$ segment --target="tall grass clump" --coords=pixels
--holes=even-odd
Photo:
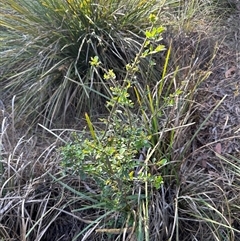
[[[66,120],[69,115],[78,116],[85,110],[93,109],[97,113],[101,112],[101,103],[111,95],[109,88],[114,82],[106,82],[102,77],[102,73],[98,66],[90,66],[93,56],[97,56],[105,69],[113,69],[119,79],[127,72],[123,67],[133,59],[143,43],[144,33],[150,26],[147,19],[150,14],[160,10],[160,2],[135,0],[129,1],[122,1],[114,0],[110,1],[80,0],[50,0],[35,1],[19,0],[15,1],[11,0],[6,2],[1,0],[2,10],[0,22],[1,30],[1,35],[4,40],[0,47],[2,75],[0,81],[1,86],[8,95],[16,95],[16,105],[19,118],[31,117],[31,121],[37,121],[42,115],[45,124],[51,124],[54,119],[59,118]],[[141,67],[140,80],[144,82],[146,76],[150,75],[147,60],[143,60],[139,63]],[[152,82],[160,76],[155,73],[152,77]]]

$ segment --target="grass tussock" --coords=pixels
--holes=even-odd
[[[212,143],[200,145],[198,137],[226,98],[222,98],[200,124],[199,115],[200,107],[198,89],[209,79],[219,56],[217,44],[209,31],[209,19],[216,24],[213,18],[219,6],[211,1],[111,1],[48,1],[11,0],[6,3],[0,0],[1,12],[0,24],[3,41],[0,45],[1,63],[1,85],[0,114],[1,126],[0,141],[0,240],[48,241],[93,240],[149,241],[162,240],[175,241],[200,240],[233,241],[239,239],[239,184],[240,176],[238,155],[225,155]],[[50,129],[51,125],[78,120],[85,115],[78,129]],[[19,120],[28,122],[36,133],[31,134],[19,128]],[[36,128],[36,122],[42,122]],[[11,107],[4,107],[9,102]],[[104,108],[104,115],[99,116]]]
[[[85,110],[101,113],[105,102],[110,94],[109,87],[114,86],[114,82],[104,80],[103,76],[104,72],[97,66],[91,67],[90,63],[96,55],[105,69],[113,69],[117,75],[117,79],[122,79],[126,72],[124,68],[135,56],[141,47],[145,36],[144,32],[149,29],[148,18],[151,13],[155,13],[161,9],[161,4],[154,1],[50,1],[31,1],[20,0],[2,3],[3,7],[1,23],[3,35],[3,43],[1,47],[2,75],[1,81],[6,92],[16,94],[16,110],[18,114],[17,120],[31,119],[34,124],[40,119],[46,125],[52,124],[53,120],[60,119],[68,122],[70,117],[80,117]],[[147,60],[143,59],[140,64],[141,68],[141,78],[143,82],[147,75],[151,75],[154,82],[158,77],[159,70],[154,73],[149,72]]]

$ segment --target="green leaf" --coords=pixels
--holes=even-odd
[[[90,65],[94,67],[99,67],[101,63],[99,60],[98,56],[93,57],[95,58],[91,57],[91,61],[89,61]]]
[[[165,47],[164,45],[159,45],[155,48],[155,52],[159,52],[167,49]]]
[[[156,176],[155,178],[154,176],[153,186],[157,189],[159,189],[163,183],[163,179],[162,176]]]
[[[149,17],[150,22],[153,23],[157,21],[158,19],[158,17],[154,14],[151,13]]]
[[[166,158],[163,159],[157,162],[157,165],[160,166],[164,165],[168,162]]]

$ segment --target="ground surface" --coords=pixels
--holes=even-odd
[[[201,85],[198,90],[198,95],[197,99],[200,104],[197,113],[197,126],[202,128],[196,136],[195,146],[195,150],[188,161],[188,171],[184,171],[184,177],[191,180],[191,173],[195,170],[199,170],[199,180],[208,176],[206,180],[210,187],[211,180],[219,180],[215,183],[219,189],[211,198],[217,202],[222,198],[220,192],[229,200],[239,199],[239,194],[232,190],[239,185],[239,181],[230,170],[227,174],[223,165],[227,164],[222,162],[222,156],[234,163],[240,157],[240,57],[240,31],[239,27],[240,19],[240,10],[237,9],[226,16],[226,18],[221,20],[221,25],[220,32],[216,32],[216,37],[219,41],[218,50],[216,57],[213,62],[212,74]],[[238,231],[240,227],[239,221],[232,220],[233,225]],[[236,239],[240,237],[236,232]],[[185,164],[182,170],[186,170]],[[217,154],[222,155],[221,159]]]
[[[221,31],[217,37],[220,41],[219,43],[218,52],[214,61],[214,67],[212,73],[208,79],[203,83],[199,89],[199,94],[198,99],[201,104],[199,112],[199,125],[201,125],[215,107],[221,102],[219,106],[212,114],[200,132],[197,138],[202,146],[207,145],[207,147],[202,149],[202,153],[204,153],[203,158],[206,156],[206,148],[208,149],[207,153],[212,157],[208,148],[210,147],[214,148],[218,147],[221,154],[230,154],[235,155],[239,153],[240,147],[240,86],[240,47],[239,43],[240,37],[240,31],[239,27],[240,19],[240,10],[236,10],[220,22],[222,25]]]

